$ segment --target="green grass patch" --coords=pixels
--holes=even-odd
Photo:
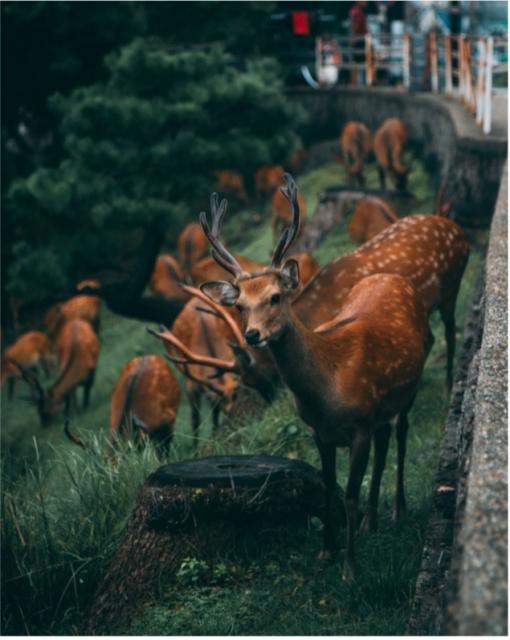
[[[439,358],[445,350],[442,326],[436,313],[431,319],[436,342],[427,363],[410,421],[406,476],[409,513],[397,526],[389,520],[396,472],[395,446],[392,440],[381,492],[379,533],[358,539],[359,578],[353,586],[340,581],[340,561],[328,566],[314,560],[321,544],[320,527],[313,521],[307,529],[279,530],[267,544],[233,553],[209,567],[190,557],[177,576],[167,576],[157,597],[148,604],[126,632],[141,635],[240,635],[398,635],[404,633],[420,559],[440,441],[447,410],[444,359]],[[137,354],[161,353],[161,347],[145,330],[145,324],[102,311],[101,354],[89,411],[73,415],[73,427],[87,442],[90,450],[83,452],[64,439],[61,420],[45,430],[40,428],[35,408],[19,396],[27,392],[21,387],[15,400],[8,402],[3,391],[2,440],[3,485],[2,504],[2,632],[29,634],[75,634],[116,547],[143,480],[160,464],[150,446],[139,451],[127,445],[113,466],[108,460],[107,437],[110,393],[123,365]],[[319,467],[319,457],[308,429],[296,415],[291,394],[284,389],[264,412],[235,427],[224,424],[214,441],[211,437],[210,411],[204,402],[200,450],[212,454],[269,453],[301,459]],[[249,214],[228,215],[225,231],[233,237],[235,250],[258,260],[267,260],[272,243],[268,211],[259,226],[242,232]],[[320,190],[344,182],[343,169],[334,162],[299,178],[298,183],[307,200],[310,216]],[[417,198],[396,203],[399,212],[430,212],[433,202],[428,178],[419,161],[413,160],[410,188]],[[188,459],[193,454],[189,410],[184,394],[168,460]],[[457,325],[463,323],[481,261],[480,249],[473,249],[458,300]],[[353,248],[346,234],[347,221],[332,232],[316,253],[321,264]],[[338,450],[338,481],[345,486],[347,467],[347,451]],[[368,169],[368,187],[378,187],[374,165]],[[366,497],[369,472],[362,488]]]

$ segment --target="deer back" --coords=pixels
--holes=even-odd
[[[354,175],[363,171],[363,167],[364,161],[371,151],[372,143],[370,131],[363,123],[352,121],[346,124],[342,130],[340,137],[340,145],[350,174]]]
[[[374,152],[378,164],[383,168],[387,170],[392,170],[398,174],[405,174],[408,170],[402,163],[402,155],[405,149],[408,137],[408,130],[405,124],[399,118],[391,118],[383,122],[374,135]]]
[[[36,366],[41,362],[48,366],[53,366],[55,358],[51,342],[46,334],[38,331],[31,331],[22,335],[11,345],[4,351],[1,369],[1,379],[2,383],[9,377],[21,377],[20,370],[15,366],[14,361],[27,368],[32,368]]]
[[[366,276],[376,273],[393,273],[408,277],[428,313],[446,301],[456,299],[469,254],[469,245],[463,230],[453,221],[443,217],[427,215],[413,215],[399,220],[353,252],[339,258],[326,265],[304,289],[294,303],[296,313],[306,325],[313,328],[330,319],[339,312],[347,294],[357,282]]]
[[[183,291],[179,284],[184,281],[184,274],[176,259],[171,254],[164,254],[157,257],[152,275],[149,282],[149,287],[154,294],[162,297],[180,300],[187,300],[189,296]]]
[[[112,392],[110,408],[110,429],[112,433],[126,433],[124,427],[128,424],[132,415],[136,416],[148,430],[147,435],[154,438],[160,431],[171,432],[177,413],[181,398],[181,394],[178,382],[164,358],[156,355],[134,357],[124,366]]]

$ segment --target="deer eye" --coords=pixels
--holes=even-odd
[[[272,306],[280,303],[281,297],[282,296],[278,293],[274,294],[273,294],[270,299],[270,305]]]

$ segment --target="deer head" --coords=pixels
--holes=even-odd
[[[292,259],[283,262],[284,257],[299,232],[300,216],[296,185],[290,174],[283,174],[288,185],[280,190],[290,203],[292,212],[292,219],[288,227],[284,229],[275,247],[270,265],[260,273],[250,274],[243,272],[233,257],[226,249],[219,239],[222,219],[228,205],[224,199],[218,207],[216,194],[211,198],[211,206],[212,222],[209,226],[205,212],[200,213],[200,221],[213,248],[212,254],[216,261],[234,276],[234,282],[218,281],[207,282],[201,285],[201,290],[215,303],[224,306],[236,306],[241,314],[244,336],[248,345],[255,347],[264,347],[270,342],[279,338],[287,326],[289,308],[293,293],[299,285],[300,280],[298,263]]]

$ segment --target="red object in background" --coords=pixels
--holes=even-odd
[[[292,29],[294,35],[310,35],[310,27],[309,12],[305,11],[292,11]]]

